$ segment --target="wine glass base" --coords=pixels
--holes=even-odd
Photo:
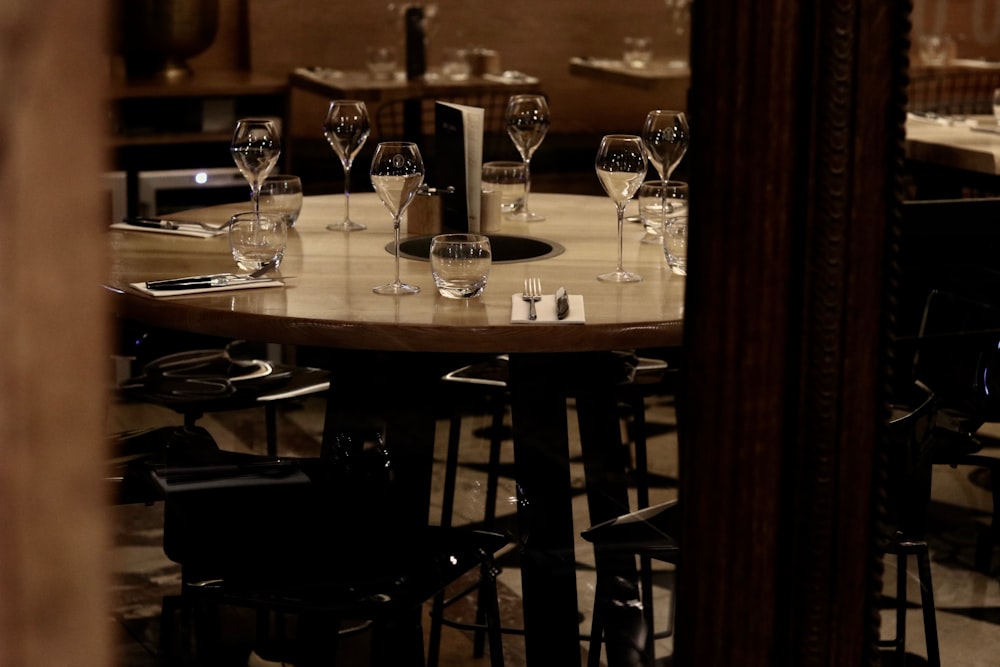
[[[367,229],[367,225],[349,220],[345,220],[338,223],[332,223],[326,226],[326,229],[333,231],[359,231]]]
[[[543,221],[546,219],[543,215],[532,212],[527,212],[523,210],[509,214],[508,218],[513,221],[528,222],[534,222]]]
[[[642,277],[637,274],[624,271],[616,271],[596,276],[598,280],[606,282],[623,283],[642,282]]]
[[[399,281],[371,288],[374,293],[382,295],[406,295],[420,293],[420,287],[406,284]]]

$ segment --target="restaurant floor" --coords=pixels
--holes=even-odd
[[[977,573],[970,565],[975,528],[990,517],[990,499],[980,471],[936,469],[929,532],[942,664],[949,667],[995,666],[1000,645],[1000,552],[995,555],[992,576]],[[159,658],[161,599],[179,590],[179,567],[165,558],[162,549],[162,506],[121,505],[113,508],[115,539],[113,559],[114,575],[112,618],[119,641],[120,664],[129,667],[147,667],[176,664]],[[473,415],[464,420],[455,522],[475,523],[482,518],[489,416]],[[646,399],[653,503],[676,495],[677,459],[673,403],[669,395]],[[323,399],[307,397],[279,411],[279,444],[283,455],[307,455],[317,450],[323,421]],[[248,411],[209,415],[201,421],[223,448],[263,452],[263,411]],[[109,432],[180,423],[176,414],[167,409],[142,404],[113,404],[108,414]],[[473,659],[471,639],[466,632],[444,628],[440,666],[488,665],[488,658]],[[578,539],[578,593],[582,633],[588,632],[593,592],[592,556],[587,542]],[[505,563],[499,578],[504,625],[519,625],[520,577],[515,562]],[[914,566],[910,566],[906,649],[917,656],[926,655],[919,606],[919,589]],[[439,516],[447,419],[438,424],[432,520]],[[572,466],[576,528],[582,531],[588,524],[581,463]],[[503,636],[506,666],[525,665],[523,638],[510,634]],[[514,489],[509,475],[501,478],[499,514],[509,521],[514,516]],[[365,642],[360,638],[342,644],[343,665],[364,664]],[[668,610],[670,574],[665,565],[655,578],[658,584],[654,602],[657,610]],[[887,610],[882,615],[882,636],[892,635],[895,616]],[[891,596],[895,575],[894,563],[887,561],[885,576]],[[668,638],[657,642],[657,656],[669,655],[672,641]],[[472,602],[457,605],[453,613],[468,618]],[[570,417],[571,448],[577,447],[575,414]],[[504,471],[510,473],[511,447],[504,446]],[[667,626],[667,613],[657,614],[657,630]],[[270,665],[251,656],[248,665]]]

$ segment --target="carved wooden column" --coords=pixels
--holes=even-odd
[[[107,611],[110,586],[106,496],[102,476],[107,453],[103,433],[110,366],[100,284],[106,270],[104,226],[108,223],[99,179],[104,164],[106,108],[103,102],[108,63],[104,53],[105,1],[54,0],[43,5],[27,0],[6,0],[0,13],[0,244],[2,250],[4,290],[0,290],[0,321],[4,337],[0,359],[0,666],[112,665],[109,637],[112,627]]]
[[[768,0],[746,4],[723,0],[696,0],[693,4],[691,127],[692,228],[685,313],[686,381],[681,411],[681,502],[684,509],[676,642],[677,665],[758,667],[873,664],[876,624],[873,607],[880,572],[871,535],[876,445],[884,401],[886,337],[885,320],[888,228],[895,209],[903,111],[901,80],[907,12],[905,0],[816,2]]]

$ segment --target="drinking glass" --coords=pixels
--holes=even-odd
[[[641,135],[649,160],[663,181],[670,180],[672,173],[687,151],[690,139],[690,133],[685,113],[677,110],[653,110],[648,113]]]
[[[686,275],[689,208],[689,189],[687,183],[680,181],[668,181],[664,183],[665,195],[665,202],[662,232],[663,236],[664,254],[671,271],[678,275]]]
[[[526,186],[526,176],[524,164],[516,161],[492,161],[484,164],[481,177],[483,186],[501,192],[501,211],[505,214],[512,214],[522,207]]]
[[[230,149],[231,155],[239,170],[249,183],[254,210],[259,212],[259,194],[261,184],[274,167],[281,152],[281,144],[277,128],[272,120],[248,118],[238,120],[233,135]]]
[[[293,227],[299,215],[303,201],[303,194],[301,180],[298,176],[282,174],[268,176],[261,185],[259,199],[261,211],[276,212],[281,213],[285,218],[287,227]]]
[[[598,280],[622,283],[642,281],[642,277],[638,274],[627,272],[623,269],[622,252],[624,212],[628,202],[640,187],[647,170],[647,161],[641,138],[633,135],[607,135],[602,139],[595,161],[595,166],[598,177],[603,187],[616,206],[618,230],[618,259],[616,271],[599,275]]]
[[[666,200],[668,188],[677,181],[648,180],[641,184],[637,196],[640,220],[644,227],[645,233],[640,243],[662,244],[662,234],[666,208]]]
[[[474,298],[480,296],[485,288],[491,267],[491,248],[489,239],[486,235],[456,233],[435,236],[431,242],[429,257],[433,277],[439,293],[446,298],[459,299]]]
[[[536,221],[545,220],[544,216],[531,212],[528,203],[528,195],[530,191],[530,159],[543,140],[551,123],[549,111],[546,99],[543,95],[520,94],[512,96],[509,100],[505,114],[505,124],[508,134],[521,156],[525,166],[525,192],[521,210],[512,215],[513,219],[525,221]]]
[[[366,224],[351,221],[350,216],[350,172],[354,159],[368,138],[371,129],[369,117],[365,103],[357,100],[334,100],[330,104],[323,126],[324,135],[342,163],[345,180],[344,190],[345,198],[344,220],[340,223],[331,223],[326,228],[335,231],[356,231],[366,229]]]
[[[372,288],[375,293],[386,295],[397,295],[414,294],[420,291],[419,287],[402,283],[399,276],[400,238],[400,230],[401,216],[413,198],[423,181],[425,170],[419,149],[414,142],[382,142],[377,146],[372,162],[370,173],[372,185],[393,219],[394,233],[395,277],[393,282]]]
[[[231,251],[235,262],[242,269],[249,272],[255,272],[265,267],[278,268],[286,249],[287,237],[287,228],[284,217],[281,213],[273,212],[254,211],[237,213],[231,217],[228,227],[228,234]]]

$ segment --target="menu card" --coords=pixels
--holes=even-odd
[[[437,187],[455,187],[455,195],[443,198],[442,215],[443,227],[449,231],[480,233],[482,151],[485,109],[437,101],[435,105],[435,137],[437,150],[435,175]]]

